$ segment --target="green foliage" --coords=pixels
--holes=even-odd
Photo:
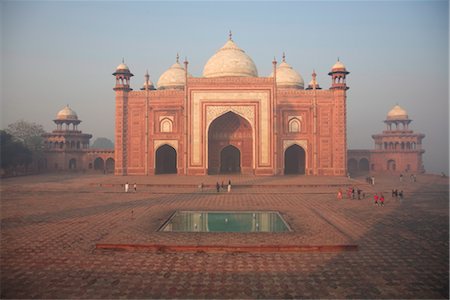
[[[5,169],[12,168],[22,165],[28,166],[32,161],[32,153],[22,142],[14,140],[12,135],[8,134],[5,130],[0,130],[0,162],[1,168]]]
[[[12,136],[17,141],[21,142],[32,151],[39,151],[42,147],[43,138],[42,136],[45,132],[42,125],[37,124],[28,122],[20,120],[8,125],[6,132]]]
[[[91,148],[108,149],[114,149],[114,144],[111,140],[107,139],[109,138],[99,137],[93,143],[91,147]]]

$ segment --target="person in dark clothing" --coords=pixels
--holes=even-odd
[[[216,189],[218,193],[220,190],[220,186],[218,182],[216,184]]]

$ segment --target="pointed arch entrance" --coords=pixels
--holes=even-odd
[[[284,155],[284,174],[305,174],[306,160],[305,150],[301,147],[295,144],[286,149]]]
[[[241,169],[240,164],[240,157],[241,157],[239,149],[232,145],[230,145],[223,148],[220,154],[220,173],[240,173]]]
[[[166,144],[159,147],[156,151],[156,161],[155,174],[176,174],[177,172],[177,155],[176,150],[172,147]]]
[[[239,115],[231,111],[222,115],[214,120],[209,127],[208,132],[208,174],[227,173],[252,173],[253,151],[253,141],[251,124],[245,119]]]
[[[396,164],[395,160],[391,160],[393,159],[387,161],[387,170],[390,171],[395,171],[396,169]]]

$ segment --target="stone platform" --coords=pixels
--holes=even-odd
[[[232,176],[179,177],[170,175],[145,177],[120,177],[101,175],[58,174],[1,180],[1,298],[449,298],[448,245],[449,179],[430,175],[418,175],[418,182],[400,181],[396,176],[377,177],[375,186],[367,185],[362,177],[357,179],[299,176],[273,177]],[[251,233],[169,233],[156,231],[170,214],[176,209],[203,210],[278,210],[294,231],[290,233],[257,234]],[[143,249],[136,251],[114,251],[95,248],[106,244],[194,246],[193,251],[167,251]],[[357,245],[357,251],[270,251],[239,251],[239,247],[330,247],[338,245]],[[355,185],[365,192],[366,200],[336,200],[337,189]],[[215,183],[230,180],[234,186],[231,193],[215,192]],[[372,200],[373,192],[383,192],[387,199],[384,207],[373,206]],[[238,247],[233,251],[197,251],[195,247],[219,247],[224,245]],[[404,202],[391,198],[391,188],[404,189]],[[137,192],[124,193],[122,184],[137,182]],[[197,188],[202,181],[206,187],[202,191]]]

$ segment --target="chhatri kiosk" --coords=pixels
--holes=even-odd
[[[316,75],[313,71],[311,83],[305,88],[303,77],[287,63],[284,55],[280,65],[274,59],[272,73],[265,76],[259,76],[255,62],[232,40],[231,33],[229,39],[205,64],[202,77],[195,77],[188,73],[188,62],[180,63],[177,56],[176,62],[160,76],[156,87],[150,80],[147,72],[143,87],[139,90],[132,90],[130,82],[133,75],[126,64],[121,63],[113,74],[117,80],[114,89],[116,95],[115,136],[115,175],[149,175],[165,173],[174,173],[182,175],[199,175],[225,173],[264,175],[298,174],[340,176],[346,175],[347,150],[346,139],[346,75],[350,73],[339,60],[330,70],[331,84],[330,89],[321,89],[316,81]]]

